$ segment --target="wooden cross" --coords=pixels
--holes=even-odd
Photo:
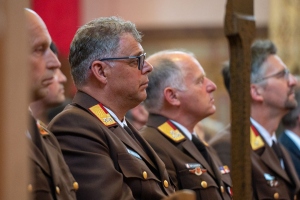
[[[227,0],[225,20],[225,33],[228,39],[230,47],[230,72],[231,80],[230,85],[231,95],[231,130],[232,138],[231,140],[232,144],[231,148],[232,166],[233,194],[233,199],[243,199],[248,200],[252,199],[251,190],[251,172],[250,149],[250,64],[251,52],[250,50],[251,44],[255,34],[255,22],[253,14],[253,0]]]

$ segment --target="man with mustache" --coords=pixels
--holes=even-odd
[[[54,135],[42,126],[30,115],[29,119],[30,121],[29,127],[26,135],[27,135],[29,145],[30,171],[31,173],[29,178],[28,189],[33,200],[54,200],[58,199],[71,200],[75,200],[76,198],[75,192],[78,188],[78,184],[74,179],[70,172],[68,167],[65,162],[57,141]],[[29,38],[29,45],[30,49],[29,58],[31,81],[30,87],[32,96],[32,101],[37,101],[45,97],[49,91],[48,87],[53,83],[55,70],[59,69],[61,65],[56,56],[50,48],[51,38],[46,26],[41,18],[33,11],[29,9],[25,9],[25,15],[27,23],[26,29],[27,27]]]
[[[144,103],[149,113],[148,121],[145,128],[140,131],[141,135],[147,140],[165,163],[172,180],[175,184],[176,190],[185,189],[191,189],[195,191],[198,200],[202,199],[227,200],[231,199],[231,189],[232,185],[228,167],[223,165],[219,159],[208,145],[199,139],[193,130],[196,124],[201,120],[213,114],[216,110],[212,93],[216,90],[216,86],[210,79],[206,77],[204,70],[192,53],[175,50],[168,50],[155,53],[146,60],[153,65],[153,70],[149,77],[149,85],[147,89],[147,97]]]
[[[296,80],[294,76],[290,74],[287,67],[276,53],[277,51],[275,46],[270,40],[256,40],[251,47],[251,54],[252,58],[251,65],[251,82],[250,86],[251,104],[251,113],[250,142],[252,149],[251,153],[252,171],[252,177],[253,199],[300,199],[299,194],[300,184],[291,160],[287,152],[282,146],[277,143],[275,132],[279,124],[282,117],[290,110],[297,106],[297,102],[295,99],[294,89],[296,85]]]

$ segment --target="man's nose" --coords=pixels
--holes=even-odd
[[[151,72],[153,70],[153,66],[148,62],[145,60],[144,63],[144,65],[142,69],[142,74],[146,74]]]

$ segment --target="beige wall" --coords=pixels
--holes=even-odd
[[[116,15],[135,23],[140,31],[144,34],[142,45],[148,55],[160,50],[172,48],[182,48],[194,52],[197,58],[202,65],[208,76],[211,80],[215,82],[218,88],[214,95],[217,112],[209,118],[219,121],[225,125],[230,122],[230,100],[223,84],[221,73],[221,63],[229,59],[228,42],[223,29],[226,0],[153,0],[149,1],[127,0],[86,0],[82,2],[82,20],[82,24],[98,17]],[[271,0],[254,0],[254,10],[258,32],[257,36],[262,38],[267,36],[267,27],[269,19],[269,5]],[[214,131],[218,132],[221,126],[214,126],[219,128]]]
[[[132,21],[137,24],[138,28],[174,28],[197,27],[223,27],[226,0],[148,0],[150,1],[142,0],[84,0],[82,3],[82,23],[85,23],[90,20],[101,16],[105,16],[116,15],[128,20]],[[267,24],[269,16],[269,4],[270,0],[254,0],[255,10],[255,14],[257,22],[257,26],[264,26]]]

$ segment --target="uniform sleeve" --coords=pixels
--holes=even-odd
[[[98,200],[119,199],[121,200],[134,199],[130,189],[123,181],[122,174],[115,169],[114,163],[110,156],[110,152],[104,132],[104,130],[97,123],[93,124],[88,120],[94,121],[93,116],[88,119],[90,115],[74,115],[70,116],[66,115],[61,115],[51,121],[48,128],[55,134],[61,147],[65,160],[69,167],[74,177],[79,184],[79,188],[77,192],[77,200]]]

